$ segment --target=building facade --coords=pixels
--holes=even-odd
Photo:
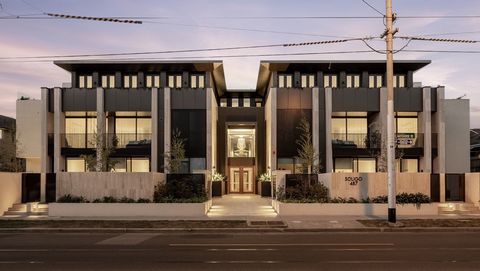
[[[256,193],[256,176],[278,170],[288,170],[293,173],[301,171],[296,142],[301,132],[296,128],[304,117],[312,128],[313,144],[318,157],[316,163],[318,172],[371,172],[382,171],[384,166],[382,148],[386,131],[386,66],[384,61],[261,61],[255,90],[227,90],[222,61],[160,62],[72,61],[59,61],[54,63],[72,74],[69,87],[42,88],[41,133],[41,172],[86,171],[93,169],[85,160],[87,155],[108,151],[116,161],[113,172],[167,172],[165,154],[169,152],[172,134],[178,130],[185,141],[186,158],[182,165],[182,172],[215,171],[228,176],[228,192],[233,193]],[[403,172],[464,173],[469,171],[469,100],[446,100],[444,87],[424,87],[414,82],[414,72],[430,63],[429,61],[397,61],[394,66],[395,108],[397,156],[397,170]]]

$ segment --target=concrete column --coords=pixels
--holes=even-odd
[[[386,87],[382,87],[381,89],[380,87],[380,110],[378,118],[378,122],[375,129],[380,132],[381,136],[380,149],[381,156],[377,160],[382,159],[385,161],[376,161],[378,162],[376,163],[381,163],[385,171],[387,168],[387,160],[386,162],[387,156],[386,152],[387,140],[387,91]],[[396,165],[396,163],[393,164]]]
[[[312,90],[312,135],[313,145],[315,152],[317,156],[316,160],[314,161],[314,165],[319,165],[319,155],[320,151],[319,142],[319,135],[320,131],[319,124],[319,88],[315,86]]]
[[[62,88],[54,88],[54,172],[61,172],[65,170],[65,164],[64,159],[61,155],[61,148],[62,136],[65,130],[65,115],[62,109]]]
[[[427,173],[432,173],[432,131],[431,126],[432,128],[431,117],[432,113],[431,112],[431,88],[423,88],[423,111],[419,115],[419,121],[421,121],[420,126],[419,132],[424,134],[423,140],[424,144],[423,148],[424,150],[424,155],[420,159],[420,169]]]
[[[445,167],[446,169],[445,160],[446,155],[445,150],[445,131],[444,108],[444,99],[445,91],[444,87],[437,87],[437,111],[434,116],[435,127],[435,131],[437,134],[437,145],[438,155],[434,160],[433,167],[435,173],[445,173]]]
[[[40,202],[46,202],[46,173],[41,173],[40,176],[41,176],[40,183]]]
[[[97,98],[96,102],[97,114],[97,135],[96,135],[98,139],[96,140],[97,144],[96,151],[97,157],[97,161],[96,170],[101,172],[105,165],[102,164],[103,148],[104,150],[106,132],[104,102],[104,89],[98,86],[97,91]]]
[[[41,164],[41,173],[45,173],[50,171],[49,162],[48,164],[49,159],[48,154],[48,132],[49,134],[48,125],[48,116],[49,112],[48,103],[48,88],[41,88],[41,94],[42,108],[40,113],[41,123],[41,158],[40,156]]]
[[[446,181],[445,174],[439,174],[440,192],[440,202],[446,202]]]
[[[277,88],[271,88],[270,92],[271,104],[271,110],[270,114],[271,120],[271,127],[266,128],[271,130],[271,169],[272,171],[277,169]]]
[[[333,171],[333,160],[332,137],[331,130],[332,108],[332,88],[325,88],[325,129],[326,153],[325,158],[326,156],[326,161],[325,166],[326,164],[325,173],[329,173]]]
[[[165,154],[170,152],[171,132],[171,89],[169,88],[164,88],[164,150]],[[167,170],[168,162],[167,157],[164,157],[165,173],[168,173],[168,168]]]
[[[158,149],[158,95],[158,88],[152,88],[151,105],[151,126],[152,124],[151,130],[152,134],[151,138],[151,172],[158,172],[158,156],[159,158]]]
[[[214,165],[212,160],[213,158],[212,148],[213,146],[213,130],[212,125],[213,127],[212,118],[212,101],[213,89],[211,88],[206,88],[206,170],[212,170],[213,165]]]

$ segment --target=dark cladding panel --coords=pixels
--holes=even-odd
[[[319,89],[319,127],[318,135],[319,145],[319,151],[318,155],[319,155],[321,169],[325,169],[326,167],[326,133],[325,135],[326,128],[326,124],[325,95],[325,89],[321,88],[322,89]]]
[[[432,88],[431,91],[431,111],[436,112],[437,110],[437,93],[438,89],[436,88]]]
[[[206,110],[206,89],[195,89],[186,88],[182,89],[171,89],[171,109],[199,109]]]
[[[281,158],[292,157],[297,156],[297,146],[295,142],[299,138],[300,132],[297,128],[303,115],[305,116],[311,124],[311,110],[289,109],[278,109],[277,112],[277,157]]]
[[[151,89],[105,89],[105,107],[106,111],[151,111]]]
[[[395,111],[400,112],[419,112],[423,110],[423,94],[421,88],[398,88],[394,90],[395,99],[394,102]]]
[[[175,129],[178,129],[181,133],[182,137],[186,139],[185,143],[186,157],[192,157],[199,158],[206,157],[206,110],[192,110],[194,109],[182,110],[176,109],[171,111],[171,118],[172,134]]]
[[[77,89],[73,88],[71,89],[62,89],[62,97],[63,111],[67,112],[68,111],[96,111],[96,89]]]
[[[158,142],[157,146],[158,154],[158,170],[163,172],[164,161],[163,157],[164,151],[164,98],[165,94],[163,89],[161,88],[159,89],[158,90],[158,98],[157,102],[158,106],[158,123],[157,121],[158,129],[157,138]]]
[[[312,88],[280,88],[277,92],[277,109],[312,109]]]
[[[288,109],[288,105],[289,99],[288,92],[287,90],[282,88],[283,89],[278,89],[277,94],[277,108],[282,109]]]
[[[336,89],[332,89],[332,111],[336,112],[345,111],[370,112],[374,112],[379,111],[380,107],[380,89],[376,88],[338,88]]]

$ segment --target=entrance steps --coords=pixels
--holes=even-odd
[[[439,214],[451,214],[470,215],[480,215],[480,211],[479,207],[472,203],[458,202],[449,202],[447,203],[443,203],[439,204]]]
[[[40,203],[35,202],[31,203],[17,203],[15,204],[2,214],[6,217],[10,217],[31,216],[31,215],[36,216],[48,216],[48,204],[42,204]]]
[[[258,195],[242,195],[228,194],[230,195],[225,195],[221,198],[214,198],[212,206],[207,214],[210,218],[227,219],[236,219],[259,220],[265,221],[270,220],[278,220],[280,219],[278,215],[272,207],[270,198],[263,198]]]

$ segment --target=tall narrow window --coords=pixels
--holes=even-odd
[[[305,75],[301,75],[301,87],[304,88],[310,88],[314,87],[315,83],[315,76],[310,74],[303,74]]]
[[[232,98],[231,108],[232,107],[238,107],[239,106],[239,102],[238,98]]]
[[[379,88],[383,87],[383,76],[381,75],[369,75],[369,88]]]
[[[337,75],[333,74],[325,75],[324,76],[324,88],[337,88]]]
[[[359,88],[360,86],[360,75],[356,75],[350,74],[351,75],[347,75],[346,86],[348,88]]]
[[[278,78],[278,87],[281,88],[291,88],[292,86],[293,79],[292,75],[288,75],[284,74],[285,75],[279,75]]]
[[[146,78],[146,87],[149,88],[159,88],[160,86],[160,76],[158,75],[147,75]]]
[[[78,87],[81,88],[93,88],[93,77],[90,75],[80,75],[79,78]]]
[[[113,75],[102,75],[101,79],[102,81],[102,87],[105,88],[115,88],[115,76]]]
[[[138,87],[137,82],[137,75],[125,75],[124,78],[124,88],[136,88]]]
[[[225,98],[221,98],[220,101],[220,107],[227,107],[227,99]]]
[[[192,88],[204,88],[205,84],[205,79],[204,75],[191,75],[190,79],[191,87]]]
[[[244,98],[243,101],[243,107],[250,107],[250,98]]]
[[[393,82],[394,88],[404,88],[405,86],[405,75],[394,75],[394,79]]]
[[[168,87],[171,88],[182,88],[182,75],[169,75],[168,78]]]

